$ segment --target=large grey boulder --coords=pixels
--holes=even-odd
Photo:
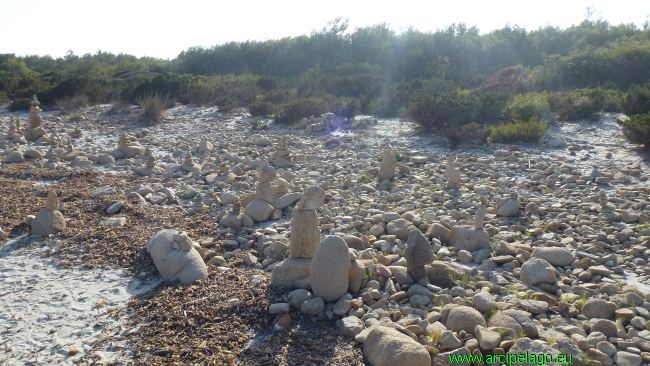
[[[157,269],[165,281],[178,281],[183,285],[188,285],[198,280],[206,278],[208,274],[207,267],[192,242],[186,234],[177,230],[169,229],[164,229],[157,232],[149,241],[146,246],[147,250],[151,256]]]
[[[490,244],[490,239],[489,235],[485,229],[469,225],[459,225],[452,228],[451,237],[451,241],[452,245],[460,250],[466,250],[470,252],[476,251]]]
[[[574,256],[568,249],[560,247],[537,247],[533,249],[531,257],[536,258],[540,258],[545,260],[554,266],[566,266],[571,264],[574,260]]]
[[[431,357],[426,347],[417,342],[408,336],[395,329],[383,326],[375,326],[369,333],[364,343],[363,349],[363,353],[365,357],[372,366],[431,366]]]
[[[466,306],[454,306],[448,310],[448,313],[446,317],[445,326],[450,330],[456,332],[463,330],[473,335],[477,325],[486,326],[486,322],[481,313],[472,307]]]
[[[591,299],[586,302],[582,307],[582,314],[589,318],[611,319],[614,315],[616,310],[616,303],[610,302],[600,299]]]
[[[3,163],[8,164],[20,163],[24,161],[25,160],[23,154],[19,151],[7,150],[5,153],[3,160]]]
[[[349,251],[347,245],[343,239],[337,236],[326,236],[320,244],[312,260],[310,283],[314,295],[320,297],[329,302],[335,301],[345,294],[348,290],[349,281],[350,263]]]
[[[386,230],[389,235],[396,235],[396,237],[402,240],[407,240],[410,231],[416,227],[412,223],[405,219],[397,219],[389,222],[386,226]]]
[[[522,264],[520,275],[520,280],[529,285],[535,286],[543,283],[550,284],[555,284],[557,279],[556,270],[550,263],[543,259],[539,258],[532,258]]]
[[[297,284],[308,278],[311,272],[311,259],[305,258],[292,258],[292,257],[284,260],[272,268],[271,281],[271,286],[279,287],[292,288],[297,287]]]
[[[260,199],[255,199],[246,206],[243,212],[257,222],[261,222],[266,221],[270,219],[272,214],[275,209],[272,205],[265,201]]]
[[[500,199],[497,200],[496,205],[496,212],[498,216],[509,217],[515,216],[519,214],[519,198],[516,193],[512,193],[509,197]]]

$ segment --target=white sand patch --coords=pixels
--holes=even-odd
[[[102,338],[110,330],[120,325],[109,315],[109,309],[124,306],[129,297],[149,291],[161,281],[157,278],[144,281],[131,278],[121,270],[70,270],[58,267],[37,256],[35,252],[43,249],[32,245],[12,251],[11,244],[0,250],[0,328],[0,365],[22,365],[28,362],[37,365],[70,364],[83,357],[88,357],[92,343]],[[111,359],[116,355],[115,350],[100,350],[102,359]]]

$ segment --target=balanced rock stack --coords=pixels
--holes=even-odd
[[[124,158],[126,159],[135,157],[143,154],[146,152],[146,148],[137,144],[132,137],[125,133],[124,133],[119,136],[118,141],[118,145],[117,149],[113,153],[116,159],[120,159]]]
[[[444,242],[450,243],[460,250],[465,250],[471,252],[478,250],[482,247],[490,244],[490,238],[488,233],[484,227],[484,219],[486,212],[486,208],[482,203],[478,208],[475,215],[475,221],[474,225],[455,225],[450,227],[437,223],[430,226],[427,235],[439,239]]]
[[[45,142],[47,141],[47,137],[46,132],[42,127],[42,122],[39,113],[42,112],[40,107],[40,103],[35,95],[34,95],[31,103],[29,121],[29,127],[25,129],[24,134],[26,141],[35,141],[39,140]]]
[[[241,202],[237,199],[233,204],[231,212],[225,214],[219,221],[220,226],[232,229],[233,230],[238,230],[242,227],[242,223],[243,215],[241,212]]]
[[[448,163],[445,171],[444,176],[448,179],[447,188],[453,190],[459,190],[461,182],[461,177],[459,173],[456,169],[454,165],[454,159],[451,155],[448,158]]]
[[[197,152],[200,154],[204,154],[208,153],[214,149],[214,145],[209,141],[208,142],[207,138],[203,138],[197,148]]]
[[[63,231],[66,227],[65,220],[62,214],[58,209],[59,205],[59,201],[55,191],[49,191],[47,197],[46,202],[46,206],[39,211],[31,224],[32,234],[39,236],[46,236]]]
[[[276,173],[274,169],[268,165],[261,168],[256,189],[255,199],[246,206],[244,210],[245,214],[251,217],[254,221],[259,222],[265,221],[270,219],[275,209],[272,204],[275,198],[274,190],[271,183],[276,177]]]
[[[292,151],[288,148],[286,139],[283,139],[280,144],[279,148],[273,155],[271,161],[273,165],[279,168],[285,168],[293,166],[293,160]]]
[[[186,154],[185,158],[181,165],[181,169],[187,172],[200,172],[201,168],[200,165],[195,162],[193,156],[191,152],[188,152],[188,154]]]
[[[157,159],[148,147],[145,152],[146,162],[145,166],[140,166],[135,168],[134,171],[137,175],[143,176],[160,175],[165,171],[161,168],[156,165]]]
[[[291,225],[291,232],[289,253],[290,257],[279,263],[273,268],[271,280],[271,285],[281,287],[305,287],[311,272],[311,259],[315,254],[320,242],[320,237],[319,222],[317,210],[323,203],[325,194],[324,190],[316,186],[306,188],[299,202],[294,209]]]
[[[147,251],[151,256],[157,269],[165,281],[173,282],[178,281],[183,285],[188,285],[198,280],[206,278],[208,274],[207,267],[192,241],[186,233],[171,229],[164,229],[157,232],[149,241],[146,247]]]
[[[382,153],[380,169],[379,170],[379,179],[383,180],[386,179],[392,179],[394,175],[397,165],[396,155],[394,151],[390,148],[386,148]]]
[[[9,121],[8,127],[8,131],[6,137],[6,141],[16,144],[25,144],[26,142],[22,134],[20,127],[20,121],[18,117],[11,117]]]

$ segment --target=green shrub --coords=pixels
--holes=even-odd
[[[253,116],[269,116],[274,114],[275,106],[271,103],[263,101],[253,102],[249,107],[249,111],[252,117]]]
[[[17,98],[12,100],[8,107],[8,110],[12,112],[19,111],[27,111],[30,109],[31,103],[31,98]]]
[[[476,96],[470,93],[469,90],[460,89],[453,92],[436,94],[428,94],[424,92],[417,94],[408,106],[407,111],[407,115],[427,130],[443,129],[473,122],[477,116],[479,107]]]
[[[559,93],[553,94],[550,98],[551,109],[558,114],[558,118],[561,120],[575,120],[588,119],[592,118],[594,114],[602,110],[602,105],[597,101],[599,100],[574,92],[572,93]]]
[[[509,123],[498,126],[489,127],[488,137],[488,141],[492,143],[532,142],[538,141],[544,134],[547,128],[547,124],[535,118],[534,118],[526,122],[518,121]]]
[[[320,98],[311,97],[307,98],[296,99],[282,106],[281,110],[275,118],[276,123],[291,124],[299,121],[303,118],[313,116],[317,116],[328,111],[328,106],[324,99]]]
[[[463,143],[477,144],[481,144],[485,142],[487,136],[485,128],[477,123],[464,124],[464,125],[448,127],[441,130],[441,135],[447,139],[451,147],[455,148]]]
[[[646,146],[650,146],[650,113],[646,113],[644,114],[638,114],[630,116],[629,115],[629,119],[621,121],[623,129],[624,136],[630,141],[637,144],[642,144]]]
[[[143,109],[142,116],[143,120],[148,123],[156,123],[160,122],[162,118],[163,112],[167,109],[169,101],[168,99],[159,95],[155,94],[150,96],[143,97],[138,99],[137,104]]]
[[[519,94],[515,95],[505,108],[506,115],[512,120],[518,120],[527,121],[533,118],[541,119],[541,118],[550,111],[550,107],[547,93],[527,93],[525,94]]]
[[[629,115],[644,114],[650,112],[650,84],[643,86],[637,86],[630,89],[626,95],[624,103],[624,112]]]

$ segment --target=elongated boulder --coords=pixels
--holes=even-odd
[[[347,245],[343,239],[337,236],[326,236],[320,244],[312,260],[311,273],[310,279],[312,291],[315,296],[321,297],[326,301],[331,302],[337,300],[347,292],[349,283],[350,261],[349,253]]]
[[[427,277],[427,270],[425,269],[425,265],[432,263],[435,258],[431,246],[425,236],[418,229],[410,231],[405,252],[405,256],[407,264],[407,269],[412,278],[416,281],[423,277]]]
[[[291,224],[290,249],[290,256],[300,258],[311,258],[313,257],[320,242],[320,235],[318,214],[316,210],[303,210],[296,206],[294,209]]]
[[[574,256],[568,249],[560,247],[537,247],[533,249],[531,257],[536,258],[540,258],[545,260],[554,266],[567,266],[574,262]]]
[[[206,278],[208,274],[207,267],[197,250],[194,247],[188,236],[183,232],[171,229],[164,229],[157,232],[149,241],[146,247],[157,269],[165,281],[173,282],[178,280],[182,285],[188,285],[200,279]]]
[[[379,179],[392,179],[397,166],[397,161],[394,153],[392,149],[388,148],[383,151],[381,159],[381,163],[379,173]]]
[[[431,357],[426,347],[417,342],[408,336],[395,329],[383,326],[376,326],[369,332],[363,347],[363,352],[365,357],[372,366],[431,366]]]

